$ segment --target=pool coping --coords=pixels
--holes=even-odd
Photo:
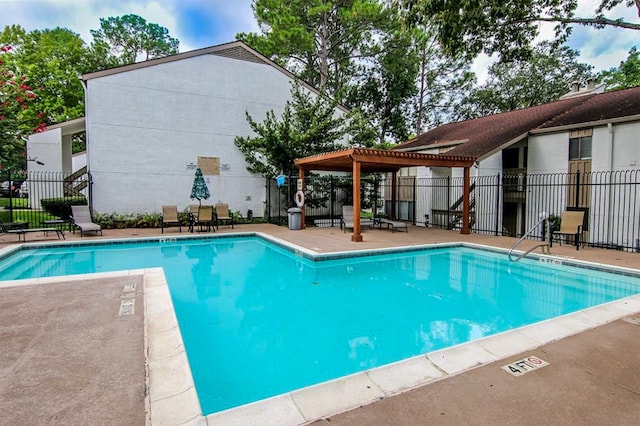
[[[19,280],[0,281],[0,288],[15,286],[45,284],[111,277],[143,276],[146,377],[147,393],[146,397],[147,419],[150,424],[224,424],[264,425],[305,424],[398,394],[481,366],[611,322],[640,311],[640,294],[635,295],[490,336],[402,360],[208,415],[203,416],[163,268],[154,268]],[[338,258],[364,254],[362,250],[320,254],[272,236],[258,232],[226,234],[222,237],[214,236],[207,239],[256,235],[305,257],[316,258],[334,255]],[[531,256],[545,261],[554,260],[582,267],[640,276],[640,271],[557,256],[535,254]],[[443,243],[388,249],[377,249],[365,251],[373,254],[459,246],[477,248],[505,253],[505,249],[470,243]],[[0,258],[19,249],[23,244],[0,250]],[[127,242],[156,241],[162,238],[126,239]],[[102,241],[96,244],[121,243],[119,239]],[[46,243],[27,243],[28,246],[53,246]],[[204,239],[206,238],[177,238],[172,239]]]

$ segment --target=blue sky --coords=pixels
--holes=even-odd
[[[180,51],[186,51],[232,41],[237,33],[257,31],[257,25],[253,17],[250,0],[0,0],[0,28],[13,24],[19,24],[28,30],[61,27],[68,28],[77,33],[87,42],[91,42],[90,29],[99,29],[99,19],[133,13],[167,28],[172,36],[180,40]],[[597,71],[617,66],[627,55],[630,48],[637,44],[640,49],[640,31],[610,29],[602,30],[580,27],[575,27],[569,45],[581,52],[580,60],[594,66]],[[612,18],[622,17],[633,22],[640,22],[635,10],[620,6],[607,15]],[[578,15],[593,16],[596,0],[578,0]],[[481,57],[475,63],[473,68],[482,81],[492,58]],[[552,37],[552,24],[541,27],[543,36]]]

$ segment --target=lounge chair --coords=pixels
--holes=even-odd
[[[192,227],[196,225],[200,227],[201,232],[207,231],[211,231],[212,227],[214,228],[213,230],[215,231],[215,223],[214,221],[213,206],[209,205],[205,205],[203,206],[199,206],[196,220]]]
[[[573,236],[577,251],[582,243],[584,229],[583,228],[585,211],[564,211],[561,218],[560,229],[551,233],[550,247],[552,246],[554,238],[558,238],[561,244],[563,238],[566,242],[569,236]]]
[[[349,228],[353,229],[354,225],[353,220],[353,206],[349,205],[344,205],[342,209],[343,211],[340,226],[343,231],[346,232],[346,229]],[[360,217],[360,223],[361,227],[368,226],[371,228],[375,223],[373,219]]]
[[[168,206],[162,206],[162,223],[161,225],[162,229],[161,233],[164,233],[164,228],[171,226],[179,226],[179,232],[181,232],[181,223],[178,217],[178,211],[177,206],[173,205]]]
[[[387,229],[391,229],[393,233],[394,232],[399,229],[404,229],[406,233],[407,231],[408,233],[408,227],[406,222],[396,221],[391,220],[382,218],[378,219],[377,220],[377,225],[378,223],[380,229],[381,229],[383,225],[387,227]]]
[[[230,212],[228,204],[223,203],[219,203],[215,205],[216,213],[216,226],[223,225],[231,225],[232,230],[234,226],[234,220],[233,216]]]
[[[28,222],[4,222],[0,219],[0,234],[5,233],[6,233],[11,230],[22,229],[24,229],[28,227]]]
[[[91,214],[88,205],[77,205],[75,206],[71,206],[72,212],[72,217],[74,226],[80,229],[81,237],[83,236],[85,232],[92,232],[97,233],[99,232],[102,236],[102,231],[101,226],[97,224],[92,221]]]

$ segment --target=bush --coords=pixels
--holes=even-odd
[[[55,198],[41,199],[40,204],[45,211],[53,216],[62,218],[66,220],[70,218],[71,214],[71,205],[87,205],[87,199],[83,196],[77,196],[75,197],[67,197]]]

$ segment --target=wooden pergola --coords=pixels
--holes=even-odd
[[[304,181],[305,171],[341,171],[352,172],[353,180],[353,222],[354,226],[351,240],[355,242],[361,242],[360,211],[361,207],[360,190],[361,173],[385,172],[392,173],[392,206],[395,206],[397,172],[404,167],[422,166],[443,167],[459,167],[464,168],[463,206],[461,234],[470,234],[469,220],[470,214],[470,168],[475,162],[477,158],[429,154],[359,148],[352,148],[343,150],[301,158],[294,161],[299,170],[299,177]],[[302,212],[302,227],[305,227],[304,206]]]

